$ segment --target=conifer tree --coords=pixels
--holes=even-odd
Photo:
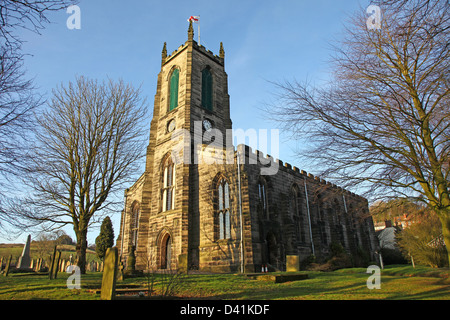
[[[107,215],[103,221],[101,227],[99,236],[95,239],[97,257],[98,256],[102,261],[104,257],[105,256],[106,250],[114,245],[114,235],[113,226],[110,218]]]

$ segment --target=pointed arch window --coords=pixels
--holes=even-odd
[[[298,191],[296,187],[295,186],[291,188],[290,205],[290,216],[293,220],[293,218],[298,216],[299,215],[298,208],[298,201],[297,203],[298,195]]]
[[[259,203],[261,211],[263,217],[269,219],[269,214],[267,196],[267,186],[266,181],[262,178],[261,177],[258,183],[258,189]]]
[[[170,90],[169,99],[169,111],[171,111],[178,107],[178,98],[179,78],[179,71],[178,69],[174,69],[170,77],[169,84],[169,92]]]
[[[207,66],[202,72],[202,107],[207,110],[212,111],[213,109],[213,81],[212,74],[209,68]]]
[[[176,172],[174,163],[172,161],[171,157],[168,157],[164,164],[163,169],[163,173],[162,196],[162,212],[173,210],[175,206],[175,186]]]
[[[139,218],[140,212],[140,208],[139,203],[135,202],[132,207],[131,216],[131,244],[134,246],[138,245],[137,244],[138,236]]]
[[[301,205],[299,196],[300,196],[299,190],[297,185],[295,185],[291,188],[290,201],[290,206],[289,204],[290,211],[289,213],[291,218],[298,241],[305,242],[306,238],[305,239],[305,234],[306,233],[302,232],[302,227],[303,217],[301,213]]]
[[[230,191],[228,182],[223,178],[218,185],[218,216],[217,214],[219,232],[218,233],[218,239],[231,239],[231,220]]]

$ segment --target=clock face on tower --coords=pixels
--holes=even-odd
[[[212,129],[213,125],[212,127],[212,122],[210,120],[206,119],[204,119],[203,122],[203,127],[205,131],[210,131],[208,130]]]
[[[169,133],[173,131],[174,131],[174,130],[176,126],[175,120],[173,119],[171,120],[170,120],[167,126],[167,129]]]

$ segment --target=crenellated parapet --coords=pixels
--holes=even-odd
[[[325,186],[329,189],[334,189],[334,190],[347,195],[360,198],[366,200],[365,198],[321,178],[291,165],[291,164],[278,159],[274,159],[271,155],[265,154],[261,151],[256,149],[254,151],[249,145],[239,144],[235,153],[235,156],[241,155],[242,164],[258,165],[262,167],[273,168],[302,180],[304,180]]]

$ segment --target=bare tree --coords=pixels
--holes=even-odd
[[[324,169],[320,174],[330,180],[334,180],[349,188],[359,187],[369,198],[397,196],[413,197],[426,203],[435,210],[441,220],[446,246],[450,248],[449,158],[450,144],[449,71],[450,7],[447,1],[417,1],[395,1],[379,1],[381,15],[380,28],[368,28],[366,9],[356,14],[346,29],[346,37],[335,46],[331,63],[333,72],[330,83],[318,87],[306,82],[288,82],[277,85],[280,89],[280,100],[268,110],[273,117],[298,137],[307,138],[315,143],[306,156]]]
[[[67,8],[69,5],[77,3],[79,1],[69,0],[26,0],[22,1],[16,0],[2,0],[0,7],[0,34],[2,39],[10,46],[15,47],[23,41],[15,34],[15,30],[20,29],[26,29],[36,33],[38,33],[43,29],[45,24],[49,22],[47,15],[49,12],[56,11]]]
[[[43,104],[43,98],[36,92],[32,80],[27,79],[23,66],[24,54],[21,47],[23,42],[15,32],[19,29],[27,29],[37,33],[49,22],[47,14],[52,11],[60,10],[76,2],[72,0],[36,0],[32,1],[2,0],[0,4],[0,225],[4,230],[6,224],[14,225],[16,221],[8,207],[15,205],[15,200],[8,195],[14,190],[11,186],[12,181],[24,171],[24,158],[27,154],[27,148],[33,126],[32,112]]]
[[[26,201],[23,206],[18,207],[16,213],[32,223],[43,223],[49,228],[59,228],[66,225],[72,225],[76,235],[78,264],[82,272],[85,272],[85,261],[88,228],[92,223],[100,220],[105,210],[112,207],[115,203],[111,197],[113,192],[123,187],[123,183],[132,181],[132,175],[138,168],[138,160],[145,154],[146,136],[145,128],[146,110],[145,100],[140,97],[140,91],[133,88],[122,81],[103,83],[81,77],[74,82],[56,89],[47,109],[37,120],[39,127],[37,138],[38,143],[34,149],[29,165],[30,171],[25,182],[35,191]]]
[[[11,200],[7,194],[12,191],[11,182],[24,170],[24,156],[26,158],[29,136],[33,127],[32,116],[32,112],[43,103],[42,98],[34,92],[34,88],[31,80],[26,80],[22,67],[23,66],[22,55],[7,47],[0,47],[0,225],[9,224],[15,220],[7,209]]]

